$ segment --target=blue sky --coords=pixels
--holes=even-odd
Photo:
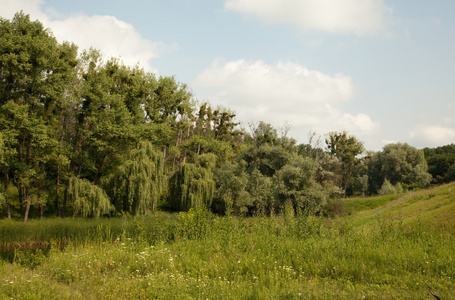
[[[175,76],[178,81],[188,84],[197,100],[226,107],[236,112],[245,129],[249,122],[266,121],[279,128],[292,124],[289,134],[303,144],[307,142],[310,129],[322,136],[331,131],[346,130],[365,143],[366,149],[379,150],[389,142],[405,142],[419,148],[439,146],[455,142],[455,0],[403,0],[397,1],[375,0],[156,0],[85,0],[73,1],[51,0],[0,0],[0,17],[10,18],[21,9],[50,28],[60,41],[73,41],[83,49],[93,46],[106,56],[120,57],[128,66],[138,63],[147,70],[163,76]]]

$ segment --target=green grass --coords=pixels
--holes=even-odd
[[[384,196],[377,196],[366,198],[351,198],[344,200],[345,204],[345,209],[348,214],[352,214],[350,213],[374,209],[385,205],[389,203],[394,200],[398,199],[401,195],[388,195]]]
[[[260,299],[431,299],[429,287],[443,299],[451,299],[455,293],[455,243],[453,223],[454,184],[391,198],[365,199],[368,204],[355,204],[359,209],[346,216],[333,219],[287,215],[268,218],[262,217],[249,218],[217,217],[200,210],[180,215],[164,213],[146,218],[90,219],[57,219],[35,220],[29,224],[1,221],[0,228],[4,245],[16,245],[13,257],[0,261],[0,299]],[[49,247],[43,250],[31,243],[39,241],[49,243]],[[29,241],[29,247],[24,247],[23,241]],[[67,241],[62,248],[59,242],[63,240]]]
[[[352,212],[352,215],[346,218],[356,226],[370,226],[377,223],[378,218],[398,220],[408,227],[420,231],[430,231],[438,233],[443,233],[455,235],[455,197],[455,183],[444,185],[406,194],[362,199],[352,199],[346,200],[346,206],[349,207],[356,205],[362,208]],[[368,209],[363,208],[369,204],[361,204],[363,201],[367,203],[384,201],[382,206],[377,206],[373,205]]]

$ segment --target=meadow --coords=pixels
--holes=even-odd
[[[334,218],[312,216],[286,209],[282,215],[267,217],[220,217],[203,210],[194,210],[180,214],[160,213],[145,217],[74,219],[36,219],[24,224],[16,221],[0,220],[0,299],[433,299],[430,290],[444,299],[455,299],[455,183],[426,190],[399,195],[344,200],[345,214]]]

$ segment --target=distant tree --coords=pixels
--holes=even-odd
[[[433,182],[438,183],[446,182],[454,180],[449,176],[449,170],[455,163],[455,144],[451,144],[435,148],[424,148],[423,150],[428,164],[429,172],[433,178]]]
[[[249,194],[252,201],[252,209],[249,211],[253,214],[260,215],[270,215],[276,212],[277,208],[274,192],[275,184],[274,186],[273,178],[264,175],[257,169],[251,169],[248,174],[248,179],[247,190]]]
[[[215,194],[212,206],[215,212],[218,212],[224,214],[228,214],[233,213],[237,215],[247,213],[253,203],[254,198],[251,197],[247,190],[248,184],[248,176],[245,170],[245,163],[241,160],[238,164],[227,163],[220,168],[216,170],[215,176],[216,188]]]
[[[360,195],[365,196],[368,191],[368,175],[364,174],[365,175],[359,175],[354,178],[354,190],[358,192]]]
[[[340,187],[343,191],[343,195],[346,196],[346,192],[352,181],[352,178],[356,167],[360,166],[361,158],[359,157],[365,150],[362,142],[358,141],[355,137],[350,135],[345,131],[342,132],[331,132],[326,140],[327,148],[331,154],[339,159],[342,165]]]
[[[278,204],[282,207],[286,205],[286,203],[291,203],[295,210],[307,210],[313,212],[320,211],[330,197],[328,191],[325,191],[315,180],[315,176],[317,168],[317,162],[309,158],[305,158],[297,156],[275,173],[274,178],[276,187],[275,190],[275,194]]]
[[[405,143],[406,144],[397,143],[384,146],[383,151],[375,154],[370,161],[368,170],[370,183],[373,193],[377,192],[386,179],[394,186],[399,183],[402,184],[405,189],[423,188],[429,185],[431,180],[431,176],[428,172],[428,166],[422,150],[419,150]]]
[[[455,163],[453,164],[449,168],[447,172],[447,176],[446,177],[448,181],[455,181]]]
[[[403,192],[403,189],[401,183],[397,183],[394,185],[393,186],[387,178],[385,178],[380,190],[378,192],[379,195],[383,195],[398,194]]]

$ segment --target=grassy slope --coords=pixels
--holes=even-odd
[[[448,233],[455,236],[455,183],[451,183],[444,185],[435,187],[428,189],[401,195],[395,195],[375,197],[361,199],[361,198],[350,199],[346,200],[346,210],[352,215],[348,217],[354,226],[367,226],[377,224],[379,218],[386,218],[398,221],[408,228],[419,228],[432,231]]]

